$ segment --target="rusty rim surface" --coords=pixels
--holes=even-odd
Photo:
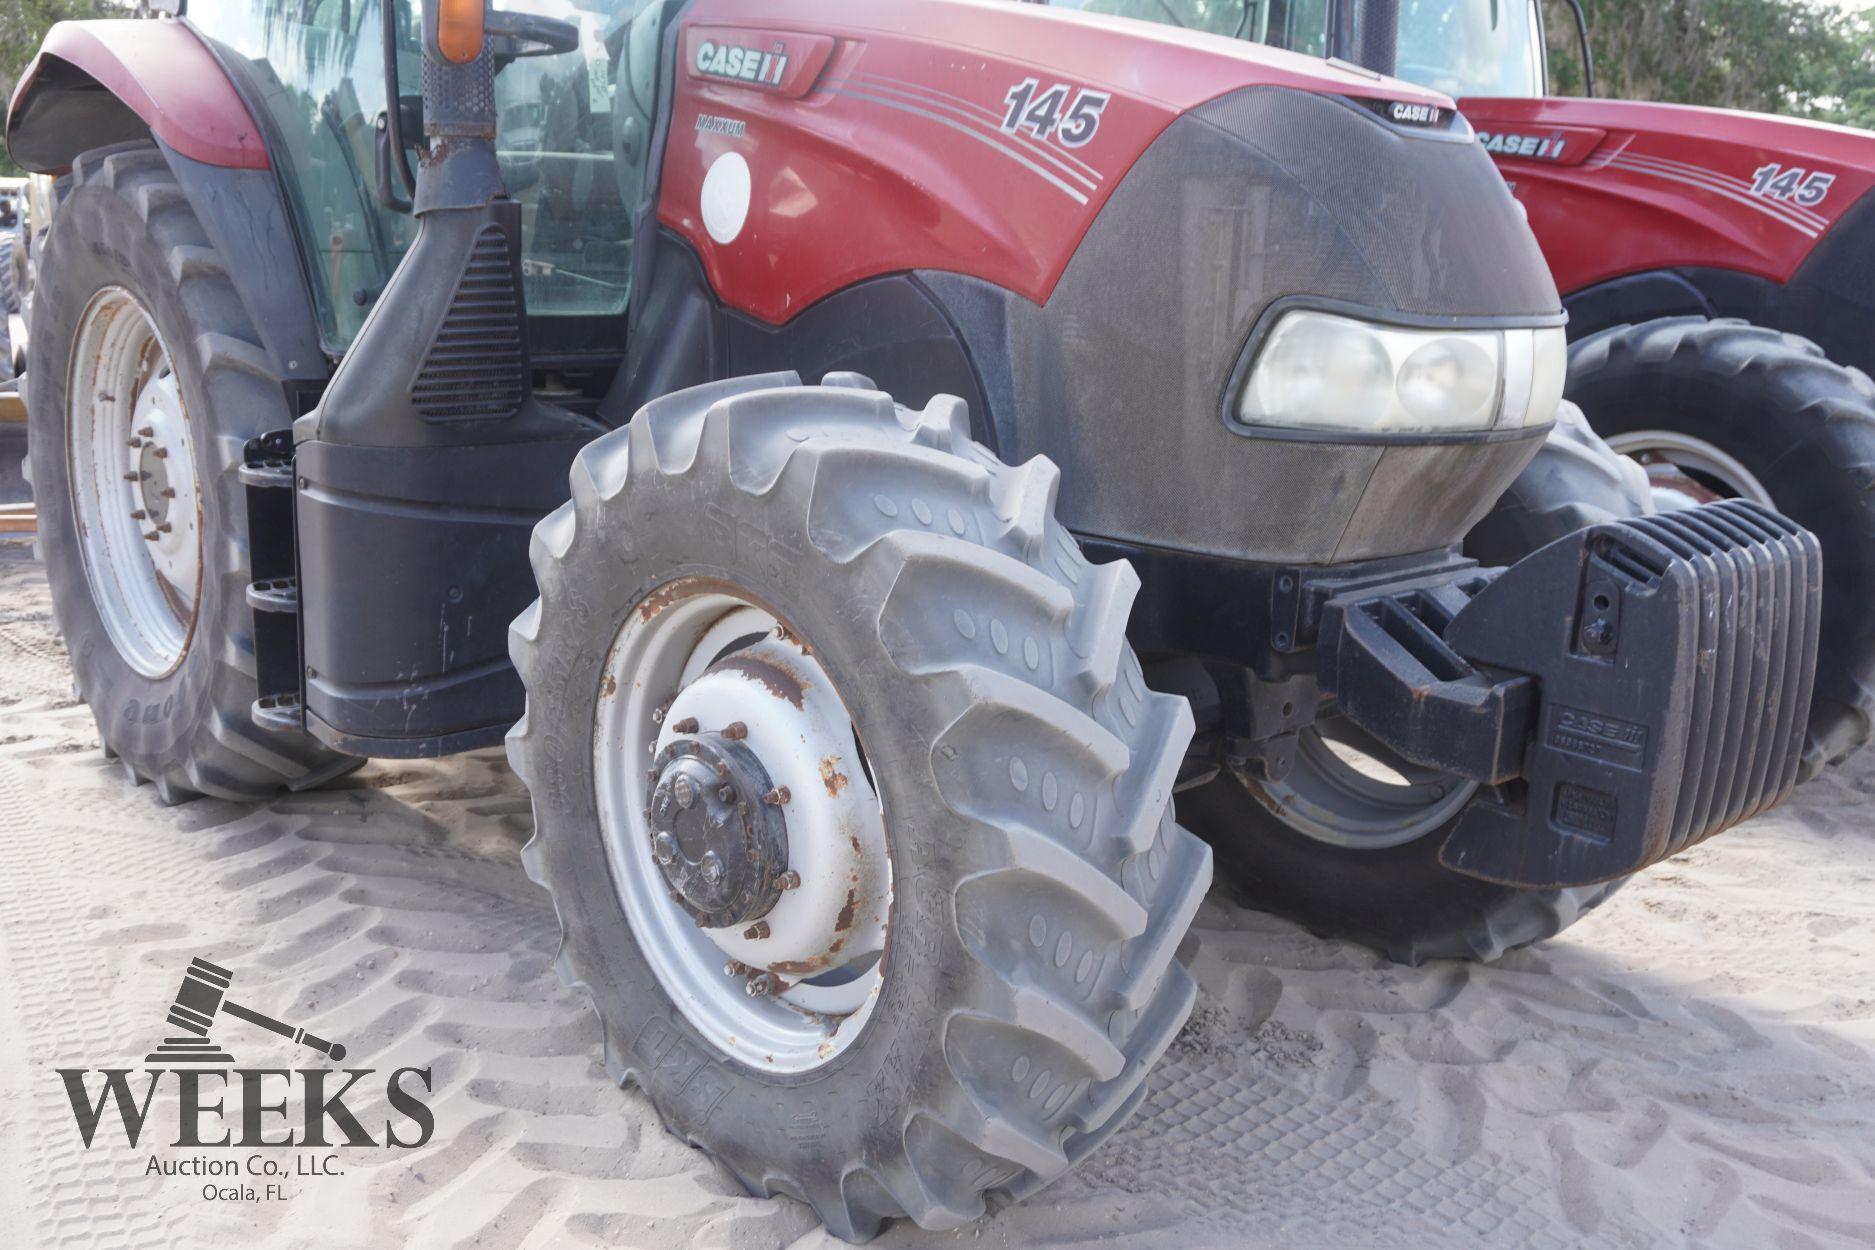
[[[79,542],[94,604],[118,652],[140,674],[158,679],[179,667],[194,631],[202,577],[201,502],[186,407],[168,350],[145,308],[122,287],[108,287],[94,295],[79,322],[68,388],[68,475]]]
[[[611,646],[595,702],[595,799],[615,885],[640,947],[671,1000],[720,1051],[754,1068],[779,1072],[803,1072],[828,1062],[859,1035],[883,988],[892,892],[885,817],[849,714],[811,647],[769,610],[725,583],[690,579],[662,586],[632,609]],[[669,867],[674,857],[693,865],[707,853],[697,845],[682,853],[667,840],[670,802],[672,768],[686,742],[725,743],[756,757],[771,789],[763,796],[728,795],[779,811],[786,826],[785,886],[768,911],[718,928],[680,901]]]

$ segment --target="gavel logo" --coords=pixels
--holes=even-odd
[[[218,1013],[238,1018],[328,1055],[335,1062],[344,1060],[346,1049],[342,1044],[331,1042],[274,1019],[228,999],[225,995],[234,974],[200,958],[193,958],[167,1016],[167,1022],[196,1036],[166,1038],[156,1052],[146,1057],[147,1062],[232,1063],[231,1057],[217,1048],[207,1035]]]

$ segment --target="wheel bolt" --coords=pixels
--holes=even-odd
[[[166,487],[160,490],[161,497],[171,499],[176,498],[176,492],[174,488]]]
[[[165,521],[157,524],[156,528],[158,532],[164,533],[168,533],[172,531],[173,527],[171,523]]]
[[[681,734],[694,734],[698,731],[699,723],[695,717],[688,717],[678,721],[671,726],[674,732]]]
[[[680,774],[673,782],[671,794],[680,808],[688,809],[694,805],[697,797],[696,787],[689,777]]]
[[[138,429],[135,433],[144,438],[151,438],[155,435],[153,426],[146,426]]]
[[[763,796],[763,802],[770,806],[781,806],[787,804],[791,798],[791,794],[787,786],[780,786],[772,789]]]
[[[147,541],[153,542],[158,541],[159,535],[154,531],[143,533],[143,538]]]
[[[654,856],[659,864],[668,865],[676,859],[678,850],[676,841],[670,833],[662,832],[654,837],[653,846]]]
[[[747,974],[749,970],[748,966],[737,960],[730,960],[725,965],[723,971],[725,976],[738,976]]]
[[[750,978],[745,987],[746,993],[753,998],[770,996],[776,993],[779,987],[777,982],[773,975],[767,972],[760,972]]]
[[[730,723],[722,732],[722,736],[728,741],[738,741],[746,738],[748,731],[744,723],[739,721]]]
[[[742,936],[748,940],[759,940],[769,938],[771,930],[767,921],[759,921],[745,929]]]
[[[788,870],[778,877],[776,883],[779,889],[783,891],[789,891],[799,888],[801,884],[801,878],[798,872],[794,870]]]
[[[166,459],[169,453],[167,449],[159,446],[153,448],[152,455],[159,459]]]
[[[720,883],[725,873],[725,865],[717,851],[707,851],[700,863],[700,871],[706,883],[713,886]]]
[[[138,437],[132,437],[127,444],[131,449],[136,449],[141,448],[144,444],[142,439]]]
[[[142,509],[132,510],[130,514],[131,519],[139,521],[146,519],[146,511]]]
[[[149,473],[136,470],[127,471],[123,476],[124,480],[134,482],[146,480],[151,476]]]

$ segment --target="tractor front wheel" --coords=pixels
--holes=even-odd
[[[672,1131],[717,1156],[751,1191],[805,1200],[839,1237],[867,1238],[894,1216],[948,1229],[1052,1180],[1122,1123],[1145,1094],[1144,1076],[1187,1018],[1196,989],[1173,955],[1210,880],[1210,852],[1172,819],[1170,794],[1193,724],[1185,701],[1149,691],[1123,634],[1137,580],[1126,564],[1090,565],[1051,513],[1058,473],[1042,459],[1014,469],[971,440],[963,403],[942,396],[912,413],[850,374],[817,388],[780,375],[714,384],[662,398],[578,454],[569,502],[538,525],[531,550],[541,597],[511,628],[511,650],[529,697],[508,749],[532,796],[536,828],[524,862],[553,896],[563,930],[560,973],[588,994],[604,1024],[607,1071],[644,1089]]]

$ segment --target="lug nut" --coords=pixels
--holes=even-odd
[[[730,960],[724,966],[723,973],[727,976],[738,976],[747,974],[750,970],[748,966],[737,960]]]
[[[159,536],[154,530],[143,534],[143,538],[147,541],[153,542],[158,541]]]
[[[137,509],[130,513],[131,519],[139,521],[146,519],[146,511],[142,509]]]
[[[127,444],[130,449],[140,449],[144,444],[143,439],[136,437],[132,437]]]
[[[146,480],[151,476],[149,473],[137,470],[133,470],[126,472],[123,476],[124,480],[134,482]]]
[[[154,434],[154,430],[153,426],[144,426],[136,430],[137,435],[143,438],[153,438]]]
[[[788,870],[778,877],[776,883],[779,889],[783,891],[789,891],[799,888],[801,884],[801,878],[798,872],[794,870]]]
[[[746,725],[741,721],[730,723],[722,732],[722,736],[727,740],[738,741],[745,739],[748,733]]]
[[[668,710],[667,706],[660,706],[653,709],[650,715],[652,723],[656,725],[661,725],[665,720]]]
[[[694,717],[687,717],[674,723],[671,727],[677,734],[695,734],[699,728],[699,721]]]
[[[773,975],[767,972],[761,972],[749,978],[746,984],[745,989],[748,995],[753,998],[770,996],[778,992],[779,986]]]
[[[732,785],[724,784],[717,789],[717,797],[722,801],[726,803],[734,801],[736,797],[736,793]]]
[[[156,528],[158,532],[165,533],[172,532],[173,527],[171,523],[165,521],[157,524]]]
[[[742,936],[748,940],[759,940],[768,938],[771,932],[769,924],[765,920],[759,921],[745,929]]]
[[[672,835],[667,832],[661,832],[653,839],[653,852],[658,864],[667,865],[676,860],[678,849],[676,841]]]
[[[770,806],[781,806],[787,804],[791,798],[791,793],[787,786],[778,786],[768,791],[763,797],[763,802]]]
[[[176,497],[176,492],[174,488],[166,487],[161,489],[159,493],[163,498],[172,499]]]
[[[163,447],[158,446],[153,448],[152,455],[159,459],[166,459],[169,453],[167,449]]]
[[[725,866],[723,860],[717,852],[713,850],[705,853],[700,863],[700,871],[706,883],[713,886],[720,883],[725,873]]]
[[[673,782],[671,794],[680,808],[688,809],[694,805],[697,797],[696,787],[688,776],[680,775]]]

